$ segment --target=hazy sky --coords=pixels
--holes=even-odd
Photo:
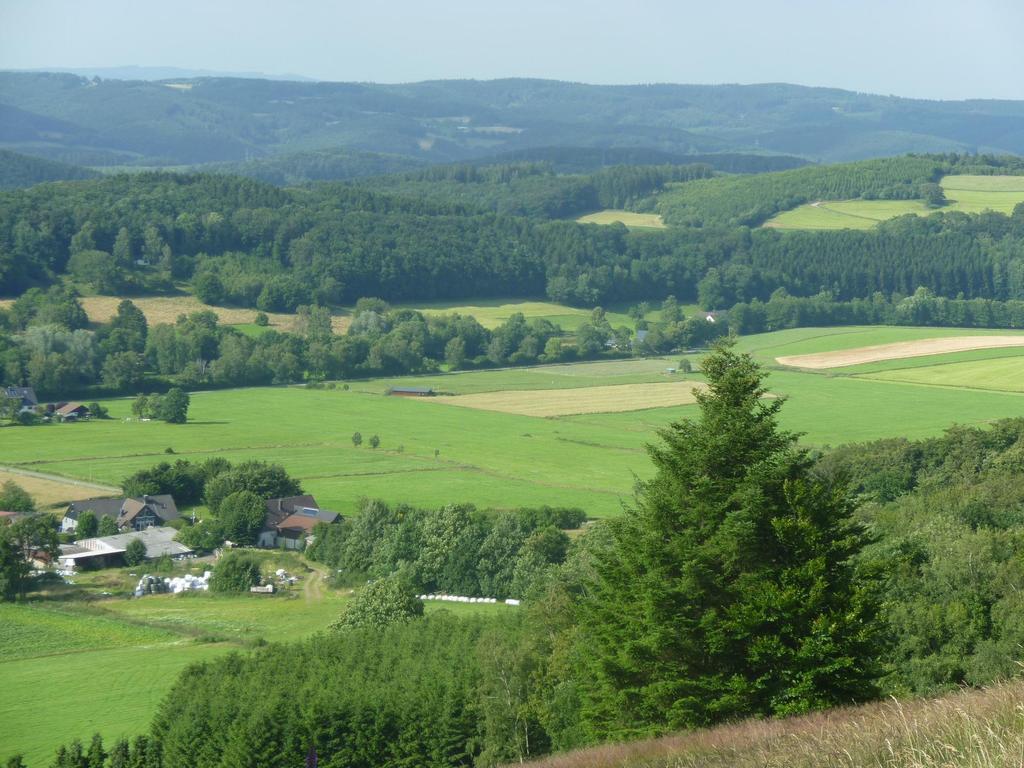
[[[302,74],[316,79],[395,82],[442,78],[538,77],[599,83],[678,82],[688,83],[787,82],[907,96],[950,99],[985,97],[1024,99],[1024,2],[1020,0],[689,0],[569,0],[433,0],[334,0],[0,0],[0,68],[93,67],[136,65]]]

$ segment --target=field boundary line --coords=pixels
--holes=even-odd
[[[74,479],[66,476],[26,469],[16,466],[0,465],[0,471],[12,474],[76,486],[85,488],[89,488],[104,492],[121,493],[122,489],[114,486],[88,481]]]

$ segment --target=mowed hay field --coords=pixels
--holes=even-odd
[[[1024,202],[1024,176],[948,175],[940,183],[950,204],[938,209],[929,208],[921,200],[867,200],[819,201],[782,212],[765,223],[766,227],[786,229],[871,229],[882,221],[906,214],[927,215],[941,211],[948,212],[980,213],[987,210],[1010,214],[1018,203]]]
[[[252,309],[220,307],[205,305],[192,295],[181,295],[169,297],[139,297],[131,299],[145,315],[150,325],[161,323],[173,323],[179,315],[202,311],[211,311],[215,313],[222,324],[253,324],[258,310]],[[117,307],[122,298],[106,296],[88,296],[80,299],[90,321],[98,323],[109,321],[116,313]],[[283,331],[290,331],[295,328],[296,315],[277,313],[267,313],[271,328]],[[335,333],[342,333],[347,329],[350,319],[346,314],[337,314],[332,317],[332,326]]]
[[[702,382],[689,382],[669,383],[665,382],[599,386],[577,389],[531,390],[514,390],[425,399],[426,402],[529,416],[546,417],[593,413],[634,411],[653,408],[687,405],[697,402],[694,393],[705,386]]]
[[[149,324],[174,323],[179,315],[202,311],[212,311],[218,316],[220,323],[227,325],[253,325],[258,311],[254,309],[219,307],[204,304],[191,294],[172,296],[116,297],[110,296],[84,296],[80,301],[90,321],[94,323],[105,323],[115,316],[118,304],[125,298],[129,298],[144,314]],[[295,327],[296,315],[268,312],[269,327],[282,331],[292,331]],[[351,319],[348,314],[340,311],[332,316],[332,326],[335,333],[344,333]],[[0,308],[10,307],[14,300],[0,300]]]
[[[77,481],[54,478],[38,477],[28,474],[0,469],[0,484],[10,481],[19,485],[31,495],[40,509],[81,499],[92,498],[116,491],[113,486],[105,486]]]
[[[1001,348],[1024,347],[1024,336],[998,335],[994,336],[972,336],[933,338],[809,354],[776,357],[776,362],[787,366],[810,369],[832,369],[863,364],[960,352]]]
[[[660,214],[652,213],[638,213],[624,210],[612,209],[604,210],[576,218],[577,223],[606,225],[614,223],[621,223],[630,228],[646,228],[661,229],[666,227]]]

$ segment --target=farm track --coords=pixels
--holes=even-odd
[[[105,493],[121,493],[121,489],[116,487],[87,481],[76,480],[65,476],[25,469],[19,467],[0,465],[0,471],[12,474],[85,488],[93,489]]]

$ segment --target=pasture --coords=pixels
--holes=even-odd
[[[696,402],[694,392],[704,386],[701,382],[679,382],[624,384],[588,387],[583,389],[515,390],[431,398],[427,402],[453,406],[547,418],[577,414],[632,411],[692,404]]]
[[[607,225],[615,223],[620,223],[632,229],[664,229],[665,225],[661,215],[656,213],[640,213],[615,209],[607,209],[582,216],[576,219],[577,223]]]
[[[833,351],[824,353],[782,356],[775,359],[780,364],[793,367],[818,370],[839,368],[878,362],[932,356],[959,352],[1024,347],[1024,336],[1006,335],[974,336],[934,338],[900,342]]]
[[[110,400],[111,421],[0,429],[0,454],[14,467],[115,485],[132,472],[162,461],[220,456],[230,460],[260,459],[281,462],[323,506],[349,514],[363,496],[433,508],[451,502],[471,502],[481,507],[506,508],[547,504],[582,507],[593,517],[616,515],[631,498],[635,477],[647,478],[652,470],[645,448],[670,421],[695,415],[695,406],[616,396],[612,405],[632,410],[568,415],[507,413],[476,408],[444,407],[428,399],[386,397],[390,386],[427,386],[452,396],[485,395],[491,409],[499,399],[537,397],[549,402],[563,399],[585,401],[618,386],[655,385],[653,392],[678,386],[680,392],[701,377],[666,376],[664,368],[678,366],[678,358],[582,363],[349,382],[349,388],[270,387],[193,393],[188,425],[130,421],[130,399]],[[938,434],[954,423],[976,424],[1024,414],[1024,398],[1010,390],[930,386],[925,374],[917,382],[860,375],[913,364],[923,369],[943,355],[854,366],[827,373],[782,368],[775,358],[934,338],[1001,335],[992,331],[924,328],[849,327],[790,330],[741,338],[740,347],[770,368],[769,390],[790,399],[781,416],[784,427],[805,433],[804,443],[820,445],[900,435],[921,437]],[[954,353],[971,362],[1006,357],[1012,350],[994,349]],[[359,430],[365,441],[355,448],[350,437]],[[366,441],[376,433],[381,447],[372,450]],[[612,410],[608,404],[587,410]]]
[[[324,588],[319,572],[303,574],[305,579],[285,594],[224,596],[205,593],[147,596],[140,599],[113,598],[97,599],[96,585],[135,583],[125,568],[76,576],[82,583],[26,604],[0,606],[0,687],[6,694],[0,698],[0,761],[17,752],[23,752],[31,768],[48,765],[57,744],[77,737],[86,739],[97,730],[107,739],[136,735],[147,727],[160,702],[181,670],[190,665],[268,642],[300,640],[324,629],[342,613],[349,593]],[[516,610],[508,606],[427,602],[425,611],[449,610],[458,613]],[[267,569],[277,565],[279,556],[292,573],[303,573],[294,555],[267,553]],[[209,566],[192,564],[193,572]]]
[[[980,213],[987,210],[1010,214],[1018,203],[1024,202],[1024,176],[1011,176],[947,175],[940,182],[949,203],[941,208],[930,208],[919,200],[867,200],[817,201],[780,213],[765,223],[766,227],[785,229],[871,229],[880,222],[906,214],[928,215],[938,212]]]
[[[79,481],[36,476],[31,474],[0,469],[0,484],[9,481],[15,482],[29,493],[35,501],[38,508],[52,507],[76,500],[91,498],[117,489]]]

